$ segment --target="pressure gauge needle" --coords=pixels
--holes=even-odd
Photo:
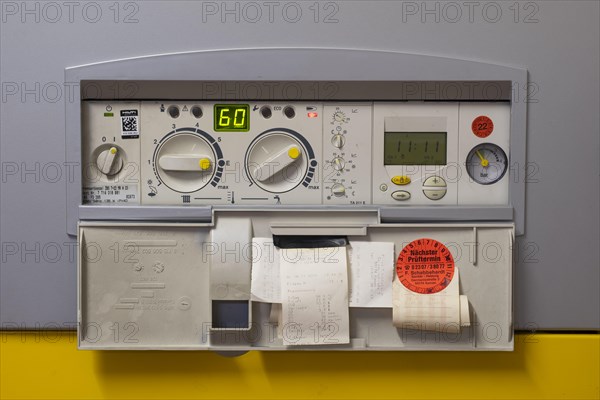
[[[488,167],[489,163],[489,161],[483,157],[479,150],[477,150],[476,153],[478,157],[479,157],[481,161],[481,165],[484,167]]]

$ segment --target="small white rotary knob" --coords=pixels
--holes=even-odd
[[[332,162],[333,166],[336,171],[338,171],[342,170],[345,166],[345,161],[344,159],[340,157],[337,157],[332,160]]]
[[[333,195],[336,197],[341,197],[345,195],[346,191],[345,186],[341,184],[334,184],[331,190]]]
[[[96,164],[98,168],[104,175],[111,176],[117,174],[122,168],[123,164],[123,160],[121,156],[120,151],[117,147],[113,146],[109,148],[102,151],[97,157]]]
[[[343,135],[341,134],[336,134],[332,137],[331,141],[332,145],[337,148],[341,148],[343,147],[345,143],[345,139]]]

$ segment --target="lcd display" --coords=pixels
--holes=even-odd
[[[447,132],[384,132],[384,165],[446,165],[447,161]]]
[[[219,132],[248,132],[250,127],[249,114],[249,104],[216,104],[214,107],[214,131]]]

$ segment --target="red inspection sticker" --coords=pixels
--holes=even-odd
[[[403,248],[398,257],[396,267],[397,276],[402,284],[408,289],[414,292],[424,294],[433,294],[441,291],[449,285],[454,275],[455,265],[452,255],[445,245],[433,239],[423,238],[413,241]]]
[[[489,136],[493,132],[494,126],[492,119],[487,116],[479,116],[473,120],[472,125],[472,132],[477,136],[481,138],[485,138]]]

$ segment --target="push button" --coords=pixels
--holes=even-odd
[[[423,186],[444,187],[445,189],[447,185],[445,180],[442,178],[438,176],[433,176],[429,177],[424,181]]]
[[[436,190],[423,190],[423,192],[428,199],[432,200],[438,200],[444,197],[446,193],[446,189],[438,189]]]
[[[426,179],[423,183],[423,192],[426,197],[431,200],[439,200],[445,196],[447,191],[447,186],[446,181],[442,178],[438,176],[431,176]]]
[[[406,176],[395,176],[391,178],[392,183],[393,183],[397,185],[408,185],[411,181],[410,177]]]
[[[392,198],[398,201],[404,201],[409,200],[411,196],[410,192],[402,190],[398,190],[400,191],[395,191],[391,194]]]

